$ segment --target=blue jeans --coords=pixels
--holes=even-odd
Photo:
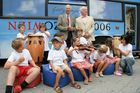
[[[122,67],[123,72],[130,76],[133,74],[133,69],[132,65],[134,65],[135,61],[135,59],[133,58],[124,58],[126,59],[122,59],[120,63],[121,69]]]

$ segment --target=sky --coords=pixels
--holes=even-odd
[[[45,0],[3,0],[3,12],[4,16],[45,16]]]
[[[97,19],[109,19],[122,20],[122,8],[121,3],[108,2],[104,1],[94,0],[90,0],[90,15]]]

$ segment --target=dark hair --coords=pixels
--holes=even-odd
[[[47,30],[46,25],[45,23],[40,23],[39,26],[39,30],[43,27],[45,27],[45,32]]]
[[[108,46],[110,50],[113,50],[113,43],[112,45],[113,41],[112,43],[112,38],[107,38],[105,42],[106,46]]]
[[[25,24],[24,23],[20,23],[18,24],[18,28],[19,30],[21,26],[24,26],[25,28]]]
[[[75,36],[72,40],[71,45],[73,46],[76,41],[78,38],[76,37]]]
[[[131,39],[129,35],[122,35],[120,39],[122,39],[120,40],[124,39],[126,43],[127,44],[131,42]]]

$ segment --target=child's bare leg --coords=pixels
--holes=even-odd
[[[87,85],[88,83],[88,76],[86,74],[85,70],[82,68],[80,68],[80,71],[81,73],[84,77],[85,78],[84,83],[85,84]]]
[[[37,79],[35,78],[39,75],[40,71],[40,68],[36,68],[34,67],[30,69],[27,73],[28,75],[26,79],[24,80],[29,84],[30,83],[35,79]]]
[[[56,70],[57,71],[56,76],[54,87],[54,89],[58,87],[59,85],[59,81],[61,76],[63,72],[63,70],[61,68],[57,67]]]
[[[99,71],[102,72],[108,67],[109,63],[107,62],[106,61],[103,65],[102,69]]]
[[[103,74],[103,71],[108,67],[109,63],[107,62],[106,61],[103,65],[102,69],[100,70],[99,74],[102,78]]]
[[[95,76],[98,77],[99,77],[99,73],[102,68],[104,64],[104,63],[105,62],[101,61],[97,68],[97,70]]]
[[[91,82],[92,82],[92,75],[93,69],[92,65],[89,69],[89,76],[88,81]]]
[[[120,59],[121,58],[117,58],[116,60],[115,67],[115,72],[118,71],[119,71]]]
[[[66,68],[65,70],[68,74],[71,81],[71,83],[75,83],[74,78],[72,72],[70,68]]]
[[[17,75],[18,75],[20,71],[19,70],[16,66],[11,66],[11,68],[9,70],[7,81],[7,85],[9,85],[13,86],[13,84]]]
[[[5,91],[5,93],[12,93],[13,89],[13,85],[16,77],[19,73],[20,72],[18,68],[15,66],[11,66],[11,68],[9,70],[8,78],[7,79],[7,83]]]

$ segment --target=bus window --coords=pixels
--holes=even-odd
[[[20,17],[31,16],[29,17],[38,16],[45,16],[45,0],[9,0],[11,1],[7,0],[3,0],[3,16],[16,16]]]
[[[102,1],[98,0],[89,0],[90,6],[89,7],[90,11],[89,9],[90,13],[90,15],[94,17],[92,18],[99,19],[105,20],[103,19],[108,20],[122,20],[122,4],[117,2]]]

